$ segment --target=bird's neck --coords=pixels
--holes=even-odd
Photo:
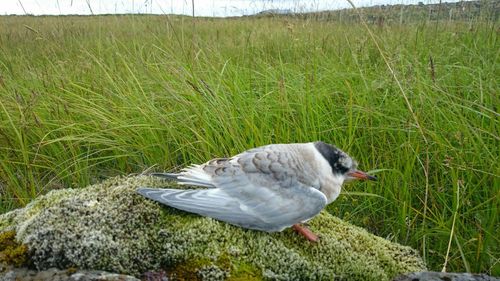
[[[341,176],[332,175],[332,176],[327,178],[321,185],[321,190],[325,195],[327,198],[327,205],[335,200],[336,200],[339,195],[341,191],[341,187],[343,182],[343,177]]]

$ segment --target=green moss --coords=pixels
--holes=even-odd
[[[114,178],[97,185],[78,190],[52,192],[30,204],[25,208],[0,216],[0,221],[11,221],[4,229],[12,228],[17,231],[17,240],[28,246],[35,266],[41,269],[55,266],[61,268],[73,267],[104,270],[137,275],[145,272],[163,269],[179,279],[191,280],[195,279],[212,280],[230,279],[235,280],[283,279],[308,280],[342,278],[353,280],[388,280],[400,273],[424,270],[425,266],[414,250],[388,241],[349,224],[324,212],[311,221],[311,229],[322,237],[319,243],[310,243],[289,229],[279,233],[270,234],[241,228],[160,205],[142,197],[135,192],[138,186],[166,186],[166,182],[144,176],[124,178]]]
[[[216,265],[220,268],[227,271],[230,271],[232,267],[231,258],[231,257],[227,252],[223,252],[218,258],[216,262]]]
[[[3,250],[9,247],[11,247],[17,244],[14,239],[15,239],[15,231],[7,231],[0,233],[0,250]]]
[[[233,263],[233,268],[232,266],[231,275],[228,277],[228,281],[247,281],[245,280],[251,281],[262,280],[263,277],[260,270],[253,265],[249,263],[242,261],[238,261]]]
[[[175,264],[168,268],[167,273],[170,279],[183,281],[184,280],[188,281],[191,280],[202,280],[200,276],[197,274],[198,270],[209,263],[208,261],[196,260],[191,260],[189,261],[183,262]]]
[[[66,269],[66,273],[67,275],[71,275],[77,272],[78,272],[78,268],[74,267],[71,267]]]
[[[0,233],[0,263],[2,263],[19,267],[25,265],[28,260],[28,256],[27,252],[28,248],[27,246],[19,243],[15,240],[15,231],[7,231]]]
[[[215,264],[210,259],[203,258],[201,259],[192,259],[182,262],[177,263],[167,267],[167,274],[170,279],[175,280],[225,280],[228,275],[230,268],[223,268],[217,264],[221,263],[220,262],[220,258]],[[223,262],[225,263],[228,262],[227,267],[231,264],[228,260]]]

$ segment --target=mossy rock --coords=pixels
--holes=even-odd
[[[173,279],[242,280],[277,279],[282,280],[388,280],[400,274],[425,270],[425,264],[414,250],[373,235],[363,229],[342,221],[324,211],[310,222],[310,229],[320,235],[319,243],[311,243],[289,229],[283,232],[272,234],[244,229],[211,219],[187,213],[158,204],[144,198],[135,192],[139,186],[167,186],[167,182],[145,176],[114,178],[99,184],[80,189],[56,190],[35,200],[24,208],[0,215],[0,232],[15,231],[17,241],[28,247],[30,262],[39,269],[54,267],[104,270],[138,276],[145,272],[165,270]]]

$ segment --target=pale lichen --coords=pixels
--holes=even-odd
[[[371,234],[324,212],[310,222],[312,230],[321,235],[319,244],[309,243],[289,229],[283,232],[271,234],[235,227],[225,223],[176,210],[150,201],[137,194],[136,189],[140,186],[161,187],[170,183],[145,176],[114,178],[100,184],[77,190],[54,191],[37,199],[24,208],[0,216],[0,232],[15,230],[17,240],[28,247],[31,261],[39,269],[54,267],[64,268],[73,267],[111,271],[139,276],[143,272],[163,269],[172,275],[193,278],[215,280],[223,279],[238,280],[252,279],[299,280],[339,279],[352,280],[388,280],[401,273],[424,270],[425,266],[416,252],[410,248],[396,244]]]

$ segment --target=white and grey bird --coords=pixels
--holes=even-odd
[[[338,197],[344,181],[354,179],[375,180],[376,178],[356,169],[358,164],[349,155],[332,145],[322,142],[312,142],[310,143],[282,144],[272,144],[248,150],[229,158],[217,158],[200,165],[192,165],[184,169],[179,173],[154,173],[153,175],[176,181],[180,184],[205,188],[187,190],[175,189],[139,188],[138,193],[150,199],[172,207],[212,218],[245,228],[277,233],[288,227],[292,227],[311,241],[316,241],[319,237],[300,224],[314,217],[327,205]]]

